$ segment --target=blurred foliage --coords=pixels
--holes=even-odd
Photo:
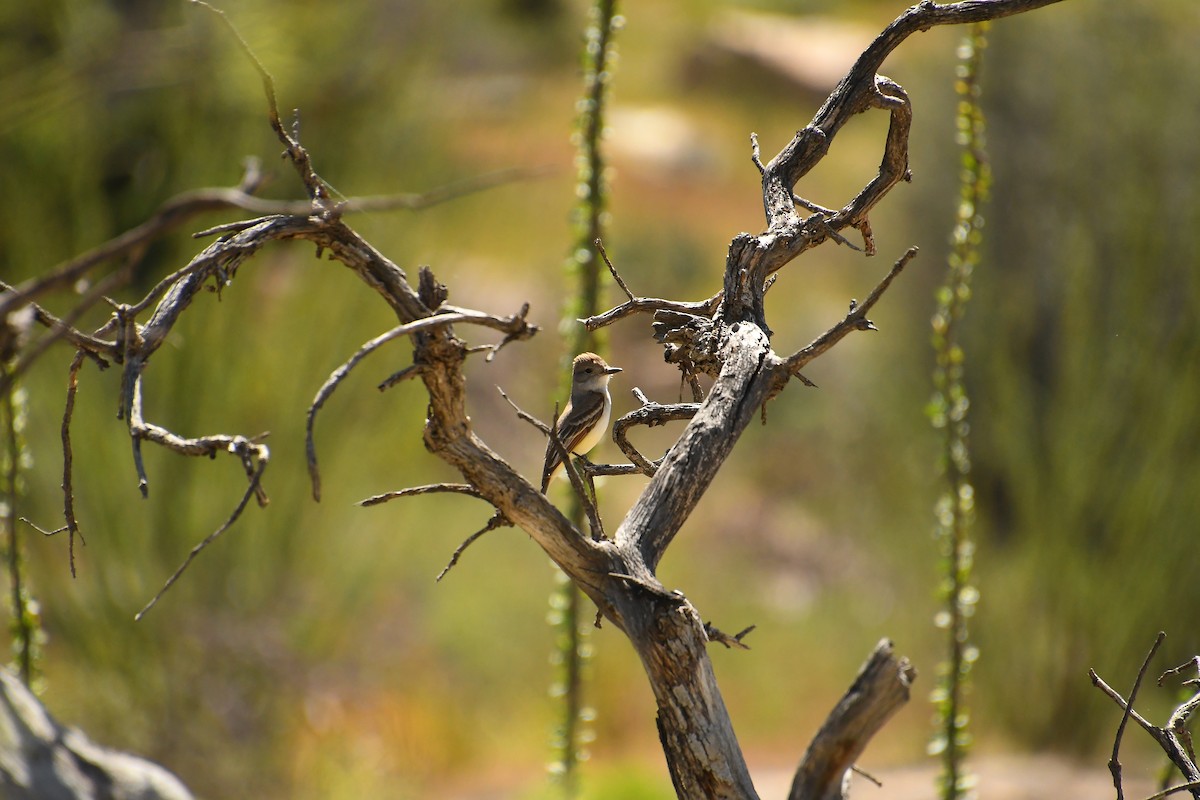
[[[598,242],[603,241],[611,218],[607,208],[611,184],[604,147],[605,122],[618,55],[616,36],[624,22],[614,0],[592,0],[580,49],[581,89],[577,105],[578,115],[571,141],[575,145],[576,191],[577,201],[572,211],[574,240],[564,264],[572,283],[560,327],[565,336],[557,397],[560,404],[571,392],[571,365],[576,354],[594,351],[606,356],[606,335],[588,330],[576,321],[605,311],[601,298],[607,272],[601,265]],[[590,726],[596,711],[584,702],[591,676],[588,667],[593,649],[590,639],[594,623],[593,610],[578,587],[560,572],[550,599],[551,609],[547,619],[555,629],[555,650],[551,659],[561,671],[551,684],[551,695],[561,702],[560,722],[552,738],[552,759],[548,770],[561,787],[563,798],[578,797],[580,764],[590,757],[588,746],[595,736]],[[574,526],[581,530],[588,524],[582,500],[572,492],[563,509]]]
[[[967,347],[975,353],[970,395],[978,400],[974,443],[979,512],[991,536],[980,560],[985,596],[1006,599],[981,610],[978,631],[987,658],[992,711],[1031,744],[1088,751],[1108,738],[1111,713],[1081,683],[1089,665],[1103,674],[1130,676],[1159,629],[1169,634],[1162,664],[1175,664],[1200,650],[1200,562],[1193,547],[1200,510],[1200,257],[1191,241],[1200,219],[1200,86],[1177,78],[1200,67],[1193,41],[1200,24],[1200,8],[1191,3],[1103,3],[997,28],[988,91],[996,186],[986,245],[989,268],[979,271],[978,294],[986,298],[971,323]]]
[[[225,292],[195,303],[146,373],[147,417],[186,434],[271,431],[270,507],[249,509],[141,624],[131,618],[197,541],[223,521],[245,485],[238,465],[146,451],[151,497],[139,499],[125,428],[114,418],[118,375],[84,365],[75,420],[77,507],[86,540],[72,581],[62,540],[27,538],[29,577],[46,625],[44,699],[54,713],[105,743],[160,759],[204,797],[476,796],[493,786],[538,787],[551,711],[545,597],[552,575],[528,538],[514,530],[488,534],[439,585],[432,578],[488,510],[461,498],[422,497],[360,510],[357,499],[451,474],[421,447],[424,401],[415,385],[378,393],[374,384],[408,361],[402,343],[364,363],[326,407],[315,432],[325,477],[322,503],[312,503],[303,461],[303,412],[329,371],[395,320],[352,276],[297,245],[261,253]],[[1190,236],[1200,222],[1200,87],[1178,78],[1196,72],[1199,11],[1190,0],[1059,5],[993,27],[985,92],[996,184],[967,334],[981,590],[973,719],[981,745],[1094,752],[1115,725],[1114,709],[1087,685],[1088,665],[1116,684],[1132,676],[1158,628],[1168,631],[1164,665],[1199,650],[1200,570],[1193,544],[1200,511],[1200,270]],[[935,30],[907,42],[885,67],[914,97],[913,186],[901,186],[873,216],[879,260],[830,246],[789,265],[767,299],[777,350],[797,349],[838,318],[910,243],[924,250],[873,317],[883,333],[853,337],[805,372],[823,388],[787,392],[745,438],[660,570],[723,630],[757,622],[749,653],[713,653],[729,708],[753,765],[791,765],[872,645],[887,634],[922,667],[936,662],[941,642],[931,625],[939,548],[928,532],[938,446],[922,415],[931,367],[925,336],[955,203],[953,56],[961,31]],[[470,366],[472,418],[483,438],[532,475],[542,446],[495,395],[495,383],[532,411],[554,390],[574,184],[571,141],[584,8],[561,0],[231,1],[222,5],[276,79],[282,109],[296,108],[318,171],[348,196],[418,191],[505,166],[551,165],[549,178],[496,189],[419,214],[366,214],[348,222],[408,271],[430,263],[457,303],[511,314],[527,299],[548,335]],[[185,3],[53,0],[0,5],[0,279],[33,276],[139,222],[177,191],[238,182],[243,156],[260,155],[275,174],[267,196],[300,196],[268,127],[258,78],[217,24]],[[711,1],[630,8],[610,126],[614,166],[608,251],[635,292],[698,299],[717,288],[729,238],[762,225],[761,196],[746,137],[756,130],[769,156],[810,119],[821,99],[740,65],[731,84],[688,72],[728,4]],[[642,669],[619,634],[607,627],[595,635],[596,746],[583,791],[669,797]],[[49,529],[61,513],[58,434],[69,353],[57,348],[25,377],[32,458],[21,513]],[[868,114],[840,134],[827,160],[798,189],[823,205],[840,206],[874,170],[886,117]],[[639,320],[610,332],[623,383],[666,401],[680,390]],[[202,247],[187,234],[236,217],[213,213],[149,249],[120,300],[131,300]],[[920,757],[930,709],[915,702],[875,741],[866,767]],[[860,1],[844,8],[866,44],[905,4]],[[632,478],[603,487],[604,517],[615,520],[642,485]],[[646,431],[639,442],[666,445],[670,431]],[[62,313],[75,297],[66,292],[45,304]]]
[[[937,304],[932,320],[933,375],[934,395],[926,411],[935,429],[943,435],[939,465],[945,485],[935,505],[935,533],[942,550],[942,577],[938,588],[943,607],[935,616],[935,625],[945,631],[945,659],[937,665],[936,684],[931,696],[939,718],[928,752],[941,757],[942,769],[938,779],[940,797],[946,800],[974,797],[976,780],[964,764],[972,739],[967,695],[971,670],[979,652],[971,640],[970,629],[979,594],[971,580],[976,543],[974,532],[974,488],[970,482],[969,400],[963,379],[968,360],[960,342],[960,332],[971,295],[971,277],[979,261],[982,239],[983,208],[988,196],[990,176],[986,147],[986,122],[982,111],[980,82],[989,23],[972,23],[958,48],[956,142],[961,147],[959,202],[954,219],[945,280],[935,293]]]

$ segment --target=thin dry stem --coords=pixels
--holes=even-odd
[[[477,489],[469,484],[440,483],[407,488],[372,496],[358,502],[358,506],[365,507],[378,505],[395,499],[433,493],[453,493],[462,494],[482,499]]]
[[[875,326],[866,316],[906,265],[915,257],[919,250],[915,245],[896,261],[889,272],[871,292],[861,305],[852,301],[846,317],[804,348],[786,359],[786,368],[793,374],[798,374],[801,368],[830,349],[834,345],[852,331],[860,330],[876,330]]]
[[[450,570],[456,566],[466,549],[485,534],[501,527],[513,525],[498,510],[489,520],[482,529],[474,533],[465,540],[455,549],[450,560],[440,573],[436,577],[435,582],[440,582]]]
[[[74,549],[74,539],[76,535],[81,535],[74,507],[73,474],[73,451],[71,442],[70,429],[78,387],[78,374],[82,366],[84,355],[83,351],[77,351],[69,367],[66,401],[60,431],[63,453],[63,479],[62,484],[65,526],[68,532],[68,552],[70,569],[72,577],[76,576]]]
[[[197,556],[210,544],[231,527],[244,510],[249,501],[259,490],[259,483],[268,462],[264,458],[259,463],[241,500],[227,519],[214,531],[192,548],[185,560],[167,580],[158,592],[133,619],[138,622],[155,606],[186,570]]]
[[[601,239],[597,238],[595,241],[595,245],[614,280],[626,295],[629,300],[635,300],[635,297],[619,274],[609,257]]]

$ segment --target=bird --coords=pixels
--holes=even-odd
[[[598,354],[586,352],[575,357],[572,364],[572,383],[570,400],[555,425],[557,437],[568,453],[583,456],[599,443],[608,427],[612,405],[608,385],[612,376],[623,371],[622,368],[610,366]],[[552,440],[547,445],[542,476],[541,492],[545,493],[552,479],[562,474],[564,469],[558,449]]]

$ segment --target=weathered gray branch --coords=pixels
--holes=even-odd
[[[636,388],[633,393],[642,401],[642,406],[624,415],[613,423],[613,439],[632,464],[643,474],[652,477],[661,464],[663,459],[653,462],[643,456],[628,440],[629,429],[635,426],[653,427],[676,421],[691,420],[700,409],[700,403],[686,403],[663,405],[649,400]]]
[[[894,713],[908,701],[910,688],[917,674],[907,659],[895,657],[891,641],[884,640],[879,643],[850,688],[831,713],[809,746],[797,770],[789,795],[789,800],[843,800],[849,795],[848,784],[851,768],[868,743]]]

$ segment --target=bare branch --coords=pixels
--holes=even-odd
[[[660,311],[668,311],[692,315],[710,316],[714,312],[722,300],[719,294],[706,300],[687,302],[644,297],[637,297],[601,314],[581,320],[587,330],[594,331],[637,313],[650,313]]]
[[[995,19],[1048,5],[1060,0],[973,0],[944,4],[923,0],[893,21],[863,53],[809,123],[765,166],[758,155],[755,161],[762,175],[764,209],[769,231],[758,241],[763,250],[753,257],[764,276],[779,269],[799,254],[820,244],[845,227],[855,227],[863,233],[867,255],[875,252],[866,215],[895,185],[908,178],[908,138],[912,111],[902,87],[877,73],[886,57],[910,35],[937,25],[969,23]],[[878,174],[845,207],[831,216],[821,213],[802,222],[796,213],[796,183],[823,159],[838,131],[856,115],[874,108],[888,111],[891,121]]]
[[[1124,800],[1124,794],[1122,778],[1122,768],[1119,758],[1120,744],[1138,692],[1153,657],[1165,639],[1165,633],[1160,631],[1140,668],[1131,691],[1115,735],[1112,753],[1108,766],[1112,776],[1117,795],[1117,800]]]
[[[520,474],[478,438],[468,418],[463,363],[474,352],[490,352],[533,334],[525,312],[506,318],[445,305],[447,290],[424,268],[415,291],[404,272],[344,224],[342,217],[356,202],[333,203],[335,192],[316,172],[294,126],[288,131],[279,117],[273,79],[223,14],[200,0],[228,28],[261,77],[271,124],[309,194],[309,202],[256,210],[265,217],[209,229],[220,237],[134,305],[117,305],[110,324],[112,360],[122,362],[121,412],[128,421],[140,487],[148,486],[140,450],[144,439],[191,456],[225,450],[238,456],[250,480],[244,496],[227,521],[195,548],[138,617],[156,604],[204,547],[235,522],[254,493],[265,503],[260,482],[270,452],[254,438],[220,435],[187,439],[143,419],[142,379],[146,364],[188,305],[207,286],[226,287],[242,263],[270,241],[303,239],[349,268],[394,310],[399,326],[366,344],[324,382],[309,409],[307,440],[314,495],[320,495],[313,435],[316,414],[356,364],[388,340],[412,335],[414,363],[385,380],[380,389],[417,376],[429,397],[423,437],[427,449],[460,472],[464,483],[415,487],[366,499],[363,505],[430,492],[454,492],[481,498],[497,509],[487,524],[457,547],[441,578],[482,534],[506,524],[520,526],[630,639],[647,669],[659,709],[659,730],[677,792],[686,797],[749,798],[755,793],[712,670],[708,643],[741,646],[749,628],[731,637],[705,624],[683,594],[666,590],[654,574],[663,554],[696,506],[745,428],[802,367],[852,331],[874,329],[866,315],[916,251],[902,257],[861,306],[807,347],[784,360],[773,351],[763,298],[775,274],[797,254],[831,239],[846,245],[845,228],[861,232],[868,255],[875,250],[867,214],[894,186],[908,177],[907,154],[912,111],[903,88],[876,72],[887,54],[910,34],[933,25],[988,19],[1047,4],[1053,0],[974,0],[940,5],[926,0],[900,16],[867,50],[814,118],[779,155],[764,165],[756,136],[751,158],[761,173],[767,229],[759,235],[740,234],[730,243],[721,290],[705,301],[687,302],[637,297],[621,280],[599,241],[595,243],[629,301],[583,322],[592,331],[634,314],[654,312],[654,334],[691,387],[696,403],[665,406],[649,402],[615,423],[614,436],[631,465],[582,465],[585,475],[641,472],[651,477],[644,492],[609,541],[572,458],[553,429],[516,409],[559,450],[572,483],[588,510],[593,537],[579,530]],[[792,796],[823,797],[841,779],[871,736],[906,699],[914,671],[882,642],[797,769]],[[849,203],[837,211],[802,200],[795,184],[824,156],[838,130],[855,114],[871,109],[886,110],[891,120],[878,173]],[[658,463],[649,461],[628,443],[628,428],[687,419],[683,434]],[[471,348],[454,333],[458,322],[486,326],[504,333],[499,345]],[[705,398],[696,375],[711,375],[714,384]],[[154,306],[148,322],[139,325],[138,316]],[[383,206],[369,197],[357,207]],[[82,355],[71,370],[73,386]],[[64,448],[70,415],[64,414]],[[802,220],[797,208],[814,212]]]
[[[797,133],[795,138],[767,167],[767,171],[778,170],[786,184],[791,187],[821,159],[839,130],[852,118],[869,107],[875,90],[874,77],[887,57],[912,34],[940,25],[963,24],[997,19],[1050,5],[1060,0],[965,0],[961,2],[940,4],[924,0],[907,10],[886,27],[861,55],[806,128]]]
[[[48,538],[67,531],[67,527],[65,525],[55,529],[49,530],[42,528],[32,521],[25,517],[19,517],[18,519],[32,528],[37,532]]]
[[[257,219],[230,222],[195,233],[195,237],[242,231],[272,217],[285,216],[307,216],[313,209],[311,200],[297,201],[264,199],[254,195],[262,182],[257,159],[248,159],[246,174],[238,187],[202,188],[181,193],[163,203],[149,219],[92,250],[16,287],[0,284],[4,292],[0,299],[0,317],[48,292],[71,284],[101,264],[142,249],[150,242],[179,227],[196,216],[220,210],[240,210],[260,215]],[[406,193],[373,197],[351,197],[339,204],[338,211],[343,214],[404,210],[417,211],[483,191],[542,176],[549,172],[548,168],[518,168],[495,171],[449,183],[421,193]],[[182,275],[177,273],[167,280],[167,286]],[[152,292],[147,303],[156,295]]]
[[[290,134],[284,127],[279,115],[273,78],[234,25],[223,11],[202,0],[191,0],[193,4],[205,8],[216,16],[235,40],[260,77],[267,102],[269,122],[280,141],[284,144],[286,155],[296,168],[312,202],[311,210],[320,213],[328,210],[331,186],[315,172],[308,152],[299,142],[295,131]]]
[[[144,420],[142,409],[141,375],[135,378],[128,423],[134,449],[135,464],[139,479],[139,488],[144,496],[148,494],[148,482],[141,458],[141,441],[150,441],[182,455],[211,457],[220,452],[227,452],[239,458],[251,479],[252,489],[260,506],[266,506],[269,501],[259,482],[262,468],[269,460],[269,448],[260,442],[267,434],[261,434],[252,439],[239,435],[220,434],[188,438],[180,436],[162,427]]]
[[[596,477],[641,475],[645,474],[641,468],[634,464],[598,464],[576,458],[577,465],[584,476],[590,479]],[[652,466],[656,463],[650,462]]]
[[[731,636],[719,630],[709,622],[705,622],[704,629],[710,641],[720,643],[728,649],[735,648],[746,650],[751,648],[743,642],[743,638],[756,629],[757,625],[750,625],[738,633]]]
[[[73,475],[73,454],[70,435],[70,428],[78,386],[78,374],[82,366],[84,355],[83,351],[77,351],[70,365],[68,373],[68,385],[64,412],[60,430],[63,453],[63,479],[61,487],[63,491],[64,513],[65,526],[68,533],[68,552],[71,575],[75,578],[74,539],[77,534],[83,542],[74,508]]]
[[[399,383],[419,375],[420,371],[420,365],[410,365],[394,373],[379,384],[376,388],[380,391],[384,391],[391,388]]]
[[[629,429],[636,426],[656,427],[670,422],[691,420],[700,409],[700,403],[685,403],[666,405],[651,401],[635,387],[634,392],[643,403],[641,407],[624,415],[613,423],[613,439],[621,450],[631,462],[644,475],[653,476],[662,460],[653,462],[643,456],[628,440]]]
[[[879,643],[850,688],[831,713],[808,748],[798,767],[789,795],[789,800],[822,800],[843,797],[844,777],[877,731],[909,698],[910,688],[917,674],[907,659],[894,657],[892,643],[885,639]]]
[[[399,325],[367,342],[345,363],[333,371],[318,391],[308,410],[306,420],[306,453],[314,500],[320,501],[320,478],[318,469],[314,436],[315,417],[328,399],[340,384],[362,360],[383,345],[398,338],[429,330],[433,328],[462,322],[492,327],[509,332],[510,336],[525,338],[532,335],[536,328],[525,324],[524,315],[528,310],[527,304],[518,315],[507,318],[498,317],[464,309],[455,309],[449,313],[441,313]]]
[[[437,576],[434,582],[440,582],[445,575],[456,565],[467,548],[485,534],[498,528],[513,525],[498,510],[489,520],[482,529],[474,533],[465,540],[455,549],[449,562]]]
[[[633,294],[620,276],[608,255],[604,247],[601,239],[595,239],[595,245],[614,280],[626,295],[629,300],[636,300]]]
[[[472,348],[472,352],[486,351],[488,354],[485,360],[490,362],[499,351],[511,342],[527,340],[536,334],[540,328],[527,322],[527,316],[530,310],[530,304],[526,301],[516,314],[505,317],[500,317],[443,303],[437,309],[437,314],[461,314],[467,316],[467,322],[501,331],[506,335],[500,342],[483,346],[479,348]]]
[[[1171,795],[1187,791],[1195,795],[1200,788],[1200,781],[1192,781],[1172,787],[1148,796],[1143,800],[1160,800]]]
[[[167,580],[159,591],[142,610],[135,615],[135,621],[139,621],[151,610],[182,575],[199,553],[226,531],[238,518],[245,508],[250,498],[260,492],[259,482],[268,462],[263,457],[258,463],[247,488],[240,501],[231,514],[216,530],[192,548],[185,560]]]
[[[4,393],[32,364],[56,342],[65,339],[95,360],[102,369],[108,367],[108,360],[119,354],[114,344],[84,333],[73,327],[75,322],[98,301],[129,280],[132,271],[127,267],[109,275],[88,290],[67,315],[59,319],[35,303],[29,304],[35,321],[50,329],[50,333],[25,348],[11,368],[0,377],[0,393]],[[12,287],[0,281],[0,290],[12,292]]]
[[[1188,718],[1200,707],[1200,692],[1179,706],[1172,715],[1167,727],[1159,727],[1150,723],[1133,709],[1133,700],[1148,667],[1149,662],[1166,636],[1160,632],[1149,654],[1142,665],[1129,700],[1125,700],[1101,679],[1093,669],[1088,671],[1094,685],[1115,701],[1123,710],[1122,720],[1118,728],[1112,756],[1109,764],[1120,799],[1123,795],[1121,784],[1121,770],[1117,755],[1124,727],[1128,719],[1133,719],[1154,739],[1181,773],[1193,796],[1200,799],[1200,771],[1190,746],[1190,737],[1186,728]],[[1178,672],[1180,668],[1166,672],[1163,677]],[[1194,662],[1200,666],[1200,657]]]
[[[756,132],[750,132],[750,139],[752,151],[751,154],[751,160],[758,170],[760,175],[765,174],[766,168],[761,159],[761,149],[759,139]]]
[[[1176,667],[1166,670],[1158,677],[1157,684],[1163,686],[1166,678],[1178,675],[1189,669],[1193,669],[1200,673],[1200,656],[1194,656],[1186,662]],[[1189,683],[1194,683],[1198,679],[1192,679]]]
[[[395,499],[432,493],[458,493],[482,499],[477,490],[469,484],[461,484],[439,483],[408,488],[372,496],[358,502],[358,505],[364,507],[376,505]]]
[[[802,367],[821,355],[852,331],[861,330],[877,330],[866,315],[908,263],[918,253],[918,248],[912,246],[901,258],[896,261],[890,271],[872,291],[861,305],[852,301],[846,317],[804,348],[791,356],[785,362],[786,368],[790,373],[796,375]]]
[[[837,212],[835,210],[827,208],[811,201],[805,199],[794,193],[792,199],[794,203],[811,212],[813,212],[827,218],[834,216]],[[831,229],[831,236],[833,234]]]
[[[256,161],[249,161],[242,185],[235,189],[214,189],[186,192],[164,203],[148,220],[86,253],[58,266],[42,276],[25,282],[0,299],[0,318],[18,306],[27,303],[48,291],[71,284],[100,264],[135,251],[167,231],[176,227],[197,214],[216,208],[226,207],[223,191],[241,197],[249,197],[248,193],[256,189],[260,180]]]
[[[1093,670],[1089,668],[1089,676],[1094,686],[1110,697],[1122,709],[1123,713],[1128,709],[1128,718],[1133,720],[1147,732],[1154,736],[1157,728],[1142,716],[1115,690],[1110,686]]]

